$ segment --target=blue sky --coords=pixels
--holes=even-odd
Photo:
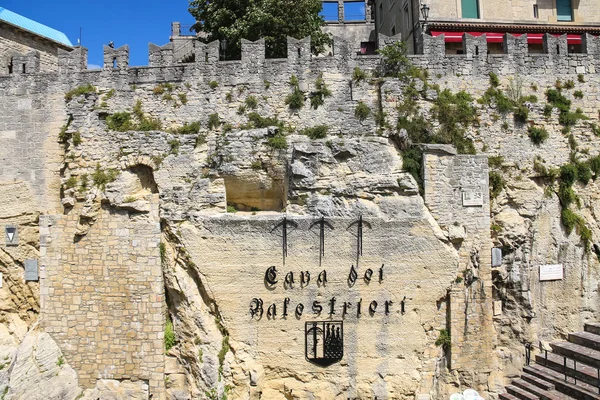
[[[188,0],[103,0],[99,1],[81,0],[44,1],[40,0],[0,0],[0,6],[55,29],[61,31],[67,35],[73,44],[77,44],[80,27],[82,28],[82,45],[88,49],[88,65],[99,67],[103,64],[102,46],[110,41],[114,41],[116,48],[125,44],[130,46],[130,66],[148,65],[148,42],[163,45],[169,42],[171,22],[178,21],[185,25],[192,25],[195,21],[188,11]],[[364,2],[348,2],[345,6],[345,14],[364,18]],[[335,9],[326,7],[323,14],[326,20],[337,20],[337,3]]]
[[[65,33],[75,46],[79,35],[79,28],[82,27],[82,45],[88,48],[88,64],[102,65],[102,46],[112,40],[117,47],[126,44],[130,46],[130,65],[148,65],[148,42],[163,45],[169,42],[171,21],[179,21],[185,25],[192,25],[195,19],[187,12],[188,0],[103,0],[99,1],[81,0],[42,1],[38,0],[0,0],[0,6]]]

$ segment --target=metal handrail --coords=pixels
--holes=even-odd
[[[191,30],[194,25],[180,25],[179,34],[181,36],[196,36],[196,33],[191,31]]]

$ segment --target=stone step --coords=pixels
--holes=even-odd
[[[576,366],[576,370],[574,369],[575,365],[572,359],[567,359],[567,367],[566,372],[569,377],[573,377],[580,381],[585,382],[595,387],[600,386],[600,381],[598,375],[598,369],[583,363],[578,362]],[[536,363],[554,370],[560,373],[564,374],[564,357],[549,352],[546,359],[543,353],[535,356]]]
[[[600,323],[587,323],[584,325],[584,329],[587,333],[588,332],[600,335]]]
[[[518,398],[508,393],[503,393],[499,395],[499,399],[504,400],[518,400]]]
[[[534,365],[526,366],[524,369],[525,372],[547,381],[555,385],[555,389],[560,392],[575,399],[588,400],[600,400],[600,396],[594,387],[583,382],[578,381],[576,386],[572,378],[567,381],[564,380],[564,375],[546,367],[536,364]]]
[[[600,367],[600,351],[594,350],[590,348],[576,344],[568,342],[557,342],[555,343],[551,343],[550,345],[554,353],[570,358],[589,365],[595,367]]]
[[[568,334],[568,340],[569,342],[584,346],[596,350],[600,350],[600,336],[594,333],[588,332],[576,332]]]
[[[560,400],[562,399],[558,396],[541,388],[522,379],[517,379],[512,381],[512,385],[518,387],[527,392],[538,397],[539,399],[544,400]]]
[[[538,378],[532,375],[526,374],[528,373],[523,373],[521,377],[524,380],[545,390],[550,391],[554,390],[554,385],[544,380]]]
[[[541,399],[537,396],[519,387],[513,385],[505,386],[508,393],[514,396],[519,399],[524,400],[537,400]]]

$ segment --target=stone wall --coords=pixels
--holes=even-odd
[[[39,52],[40,56],[40,63],[39,70],[44,71],[56,71],[58,64],[58,49],[67,49],[67,48],[49,40],[33,34],[28,33],[22,30],[14,28],[4,23],[0,23],[0,75],[9,74],[8,69],[11,57],[33,51]],[[14,63],[14,71],[20,70],[22,65]]]
[[[85,389],[93,388],[97,381],[102,379],[142,381],[148,392],[159,398],[164,386],[164,289],[159,250],[160,232],[156,195],[151,195],[154,206],[147,218],[135,217],[127,210],[115,211],[103,207],[96,210],[95,222],[88,235],[80,237],[76,234],[79,215],[75,210],[67,215],[45,216],[40,219],[41,263],[40,277],[41,327],[55,339],[65,355],[65,360],[77,371],[80,385]]]

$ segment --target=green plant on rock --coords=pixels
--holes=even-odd
[[[497,87],[501,84],[500,83],[498,76],[494,72],[490,72],[489,75],[490,85],[493,87]]]
[[[72,100],[75,97],[91,93],[95,93],[96,91],[96,87],[90,84],[86,84],[75,88],[65,93],[65,100],[68,101]]]
[[[157,95],[162,95],[167,92],[170,93],[174,91],[175,87],[173,84],[166,82],[168,83],[162,83],[156,86],[153,90],[153,94],[159,96]]]
[[[74,176],[70,176],[65,183],[65,187],[68,189],[71,189],[76,187],[77,185],[77,178]]]
[[[285,149],[288,147],[287,143],[287,139],[285,135],[279,133],[274,136],[267,139],[267,146],[268,146],[274,149],[281,150]]]
[[[285,103],[291,110],[296,111],[301,109],[304,105],[305,98],[304,96],[304,92],[300,90],[299,86],[299,82],[296,76],[292,75],[289,83],[292,88],[292,93],[288,95],[285,99]]]
[[[214,90],[215,89],[219,86],[219,83],[217,81],[213,80],[209,82],[209,84],[210,88]]]
[[[407,50],[406,44],[402,41],[398,42],[395,42],[382,48],[377,51],[382,57],[382,76],[397,77],[402,78],[406,76],[406,73],[410,68],[412,66],[406,54]]]
[[[210,114],[208,120],[208,128],[213,130],[219,127],[221,123],[219,116],[217,113],[212,113],[214,114]]]
[[[63,357],[61,354],[58,359],[56,365],[59,367],[61,367],[65,362]]]
[[[97,164],[94,172],[92,175],[92,180],[94,185],[104,190],[107,184],[115,181],[118,175],[118,171],[114,169],[110,169],[106,171],[101,168],[100,164]]]
[[[489,191],[490,199],[495,199],[501,192],[505,186],[505,182],[502,176],[499,172],[495,171],[489,171]]]
[[[171,319],[167,314],[167,317],[165,325],[164,340],[165,350],[168,351],[175,345],[176,341],[173,323],[172,323]]]
[[[170,147],[170,154],[177,155],[179,154],[180,143],[178,140],[174,139],[173,140],[169,140],[168,143]]]
[[[75,146],[79,146],[82,142],[81,135],[79,131],[77,131],[73,133],[72,137],[73,141],[73,145]]]
[[[178,93],[177,95],[182,105],[186,105],[188,102],[187,94],[185,93]]]
[[[238,211],[234,206],[228,205],[227,208],[227,212],[230,213],[236,213]]]
[[[435,343],[436,346],[440,346],[445,349],[443,350],[447,350],[450,348],[451,344],[451,334],[449,329],[442,329],[439,331],[439,335]]]
[[[258,101],[256,97],[251,95],[245,99],[245,104],[248,108],[252,109],[256,109],[258,105]]]
[[[189,122],[184,123],[184,125],[175,129],[173,133],[182,134],[195,134],[199,132],[201,127],[200,121]]]
[[[310,99],[312,109],[318,109],[318,107],[324,104],[324,98],[331,96],[331,91],[329,90],[322,77],[322,74],[320,74],[315,83],[315,88],[316,90],[312,93]]]
[[[355,109],[355,117],[361,122],[366,120],[367,118],[371,113],[371,109],[364,102],[360,101],[359,101]]]
[[[218,354],[219,366],[219,375],[222,375],[223,371],[223,367],[226,354],[228,353],[230,349],[229,340],[229,336],[225,335],[222,340],[222,345],[220,350]]]
[[[541,127],[529,126],[528,129],[528,135],[530,139],[535,145],[539,145],[546,141],[546,140],[549,136],[549,135],[545,128]]]
[[[106,120],[109,130],[122,132],[132,130],[134,125],[131,119],[131,114],[128,112],[117,112],[113,114],[108,116],[107,116]]]
[[[69,114],[67,121],[61,128],[58,135],[58,141],[62,143],[66,142],[67,140],[71,138],[71,134],[68,131],[72,122],[73,122],[73,116]]]
[[[356,66],[353,71],[353,81],[356,83],[358,83],[365,80],[367,77],[367,73],[360,68],[361,67]]]
[[[308,136],[309,138],[314,140],[317,139],[322,139],[326,137],[329,129],[330,128],[326,125],[319,125],[311,127],[305,129],[300,132],[300,134]]]

